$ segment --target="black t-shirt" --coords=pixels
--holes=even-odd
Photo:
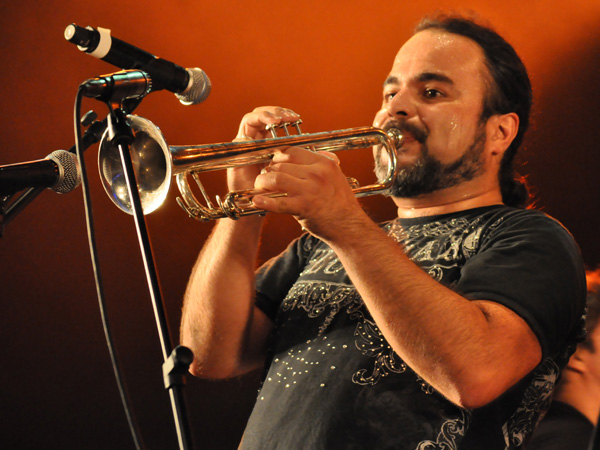
[[[529,450],[587,450],[593,433],[594,425],[581,413],[576,409],[569,405],[558,401],[553,401],[549,410],[544,418],[540,423],[526,449]]]
[[[402,244],[409,257],[433,278],[469,299],[492,300],[509,307],[525,320],[539,339],[543,354],[541,364],[519,383],[490,404],[475,410],[462,409],[445,399],[404,363],[385,340],[335,254],[326,244],[309,235],[302,236],[281,255],[265,264],[257,273],[257,304],[275,323],[265,378],[245,432],[241,449],[409,449],[413,450],[454,449],[519,449],[528,438],[541,412],[547,408],[553,387],[581,332],[581,318],[585,300],[585,279],[579,251],[571,236],[559,223],[540,212],[494,206],[434,217],[395,220],[381,225],[391,238]],[[431,321],[442,321],[444,317],[431,317]]]

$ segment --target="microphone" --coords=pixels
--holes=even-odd
[[[183,105],[197,104],[207,99],[211,89],[211,82],[205,73],[200,68],[187,69],[166,60],[157,57],[132,45],[110,36],[111,30],[98,27],[97,30],[91,27],[84,28],[74,24],[69,24],[64,31],[65,39],[77,45],[80,50],[89,53],[93,56],[123,69],[138,69],[148,73],[152,81],[152,90],[158,90],[165,89],[174,93]]]
[[[152,81],[146,73],[140,70],[124,70],[122,71],[105,75],[87,80],[82,84],[83,90],[83,94],[88,97],[96,98],[106,102],[120,102],[125,99],[139,98],[143,97],[152,91]]]
[[[35,187],[48,188],[59,193],[67,193],[73,190],[80,184],[81,176],[78,162],[76,156],[72,153],[62,150],[56,150],[50,154],[44,159],[8,165],[0,166],[0,195],[11,195],[25,188]]]

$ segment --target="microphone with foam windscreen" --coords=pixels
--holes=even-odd
[[[111,36],[111,30],[102,28],[82,27],[75,24],[69,24],[64,31],[65,39],[77,45],[79,49],[107,62],[123,69],[137,69],[146,72],[152,80],[152,91],[164,89],[173,92],[183,105],[197,104],[207,99],[211,89],[211,84],[207,75],[199,68],[187,69],[171,62],[155,56],[132,45]]]

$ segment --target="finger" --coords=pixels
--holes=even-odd
[[[273,123],[277,124],[283,120],[282,116],[268,110],[255,111],[257,110],[247,114],[243,117],[239,127],[236,139],[245,140],[265,138],[267,134],[266,130],[266,126]]]
[[[330,161],[339,166],[340,162],[339,158],[333,152],[319,151],[312,151],[312,150],[300,147],[279,148],[274,154],[271,162],[276,163],[312,164],[328,161]]]
[[[289,108],[277,107],[259,107],[254,110],[259,112],[264,110],[269,111],[282,118],[284,121],[291,122],[298,120],[301,116]]]
[[[270,197],[262,195],[253,196],[253,205],[257,208],[266,211],[276,213],[297,215],[301,209],[299,200],[297,199],[286,196],[274,197]]]
[[[272,163],[267,166],[263,167],[259,175],[263,175],[274,172],[283,173],[299,179],[311,179],[310,170],[310,165],[305,165],[285,163]]]
[[[293,122],[299,120],[300,116],[290,109],[280,107],[271,106],[255,108],[254,111],[245,115],[242,120],[238,131],[237,138],[249,137],[253,139],[257,139],[271,136],[266,127],[270,124],[280,124],[286,122]]]
[[[239,131],[238,134],[232,141],[233,142],[241,142],[253,140],[253,138],[244,134],[240,135]]]
[[[331,152],[323,151],[318,151],[317,154],[329,159],[338,165],[340,165],[340,160],[335,153]]]
[[[254,188],[259,191],[285,193],[289,196],[293,196],[311,190],[311,184],[308,176],[302,173],[301,169],[296,168],[289,168],[289,172],[281,171],[274,171],[265,168],[256,178],[254,184]]]

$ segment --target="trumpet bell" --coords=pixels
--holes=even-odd
[[[129,115],[127,118],[135,138],[130,147],[130,152],[144,214],[148,214],[156,210],[166,199],[170,186],[172,175],[171,153],[159,128],[146,119],[137,116]],[[106,130],[100,144],[98,156],[98,164],[101,181],[105,191],[115,205],[128,214],[133,214],[130,198],[119,151],[108,139],[108,130]]]

